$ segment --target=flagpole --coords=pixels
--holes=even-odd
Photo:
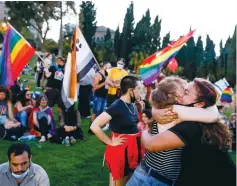
[[[89,46],[88,46],[94,58],[96,63],[97,63],[97,64],[100,70],[102,68],[100,66],[94,55]],[[79,30],[81,33],[81,34],[85,41],[86,41],[86,40],[80,29],[80,27],[78,25]],[[88,43],[86,44],[88,45]]]
[[[15,29],[9,22],[6,23],[19,35],[27,42],[27,44],[31,46],[29,42]],[[45,63],[43,59],[39,54],[38,51],[37,53],[35,49],[35,54],[42,60],[44,67],[45,65]]]

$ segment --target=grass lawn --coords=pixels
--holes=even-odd
[[[105,166],[103,172],[101,171],[104,149],[105,151],[105,145],[100,142],[95,136],[87,136],[87,132],[89,124],[89,119],[83,119],[81,126],[85,134],[88,138],[87,141],[77,141],[77,144],[69,147],[62,145],[52,144],[48,142],[41,144],[35,141],[27,142],[30,146],[32,150],[33,154],[32,162],[39,164],[45,169],[49,176],[51,184],[51,186],[104,186],[108,185],[108,178],[109,172]],[[0,141],[0,163],[7,162],[7,152],[8,146],[12,143],[16,143],[9,141]],[[28,83],[31,85],[31,89],[35,90],[35,81],[33,76],[27,75],[20,76],[24,79],[28,79]],[[232,153],[232,157],[236,162],[236,153]],[[30,64],[32,68],[35,62],[32,60]],[[54,109],[54,115],[57,116],[57,111],[58,110]],[[58,117],[55,118],[57,121]]]

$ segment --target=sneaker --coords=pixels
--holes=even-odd
[[[52,137],[52,135],[51,134],[47,134],[47,137],[48,139]]]
[[[70,146],[70,142],[68,137],[64,139],[64,145],[66,146]]]
[[[39,141],[39,143],[47,141],[46,140],[45,135],[44,137],[43,135]]]
[[[75,144],[76,143],[76,139],[72,136],[70,138],[70,142],[71,144]]]
[[[109,129],[109,124],[105,124],[107,125],[101,130],[105,131],[108,131]]]

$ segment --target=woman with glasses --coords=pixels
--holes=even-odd
[[[55,133],[56,127],[55,122],[51,108],[48,105],[48,100],[46,96],[44,95],[43,95],[39,97],[36,102],[35,108],[33,109],[29,118],[29,129],[30,127],[29,133],[32,135],[36,135],[34,136],[39,137],[41,136],[41,140],[40,138],[39,142],[44,142],[53,135],[55,135]]]
[[[23,127],[27,127],[27,125],[28,119],[35,105],[35,100],[33,100],[31,96],[31,92],[28,90],[24,90],[20,92],[17,98],[17,101],[14,108],[14,113],[16,120],[18,120],[21,124]]]

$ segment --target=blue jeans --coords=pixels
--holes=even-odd
[[[4,116],[0,116],[0,125],[4,125],[8,119],[7,116],[3,115]]]
[[[15,119],[19,121],[23,127],[27,127],[27,123],[28,117],[27,112],[23,111],[20,112],[15,115]]]
[[[104,110],[106,101],[106,98],[98,97],[95,96],[94,99],[93,113],[97,116],[101,114]]]
[[[127,182],[126,186],[170,186],[154,178],[149,175],[142,169],[140,165],[139,165],[134,172],[132,176],[128,182]]]

